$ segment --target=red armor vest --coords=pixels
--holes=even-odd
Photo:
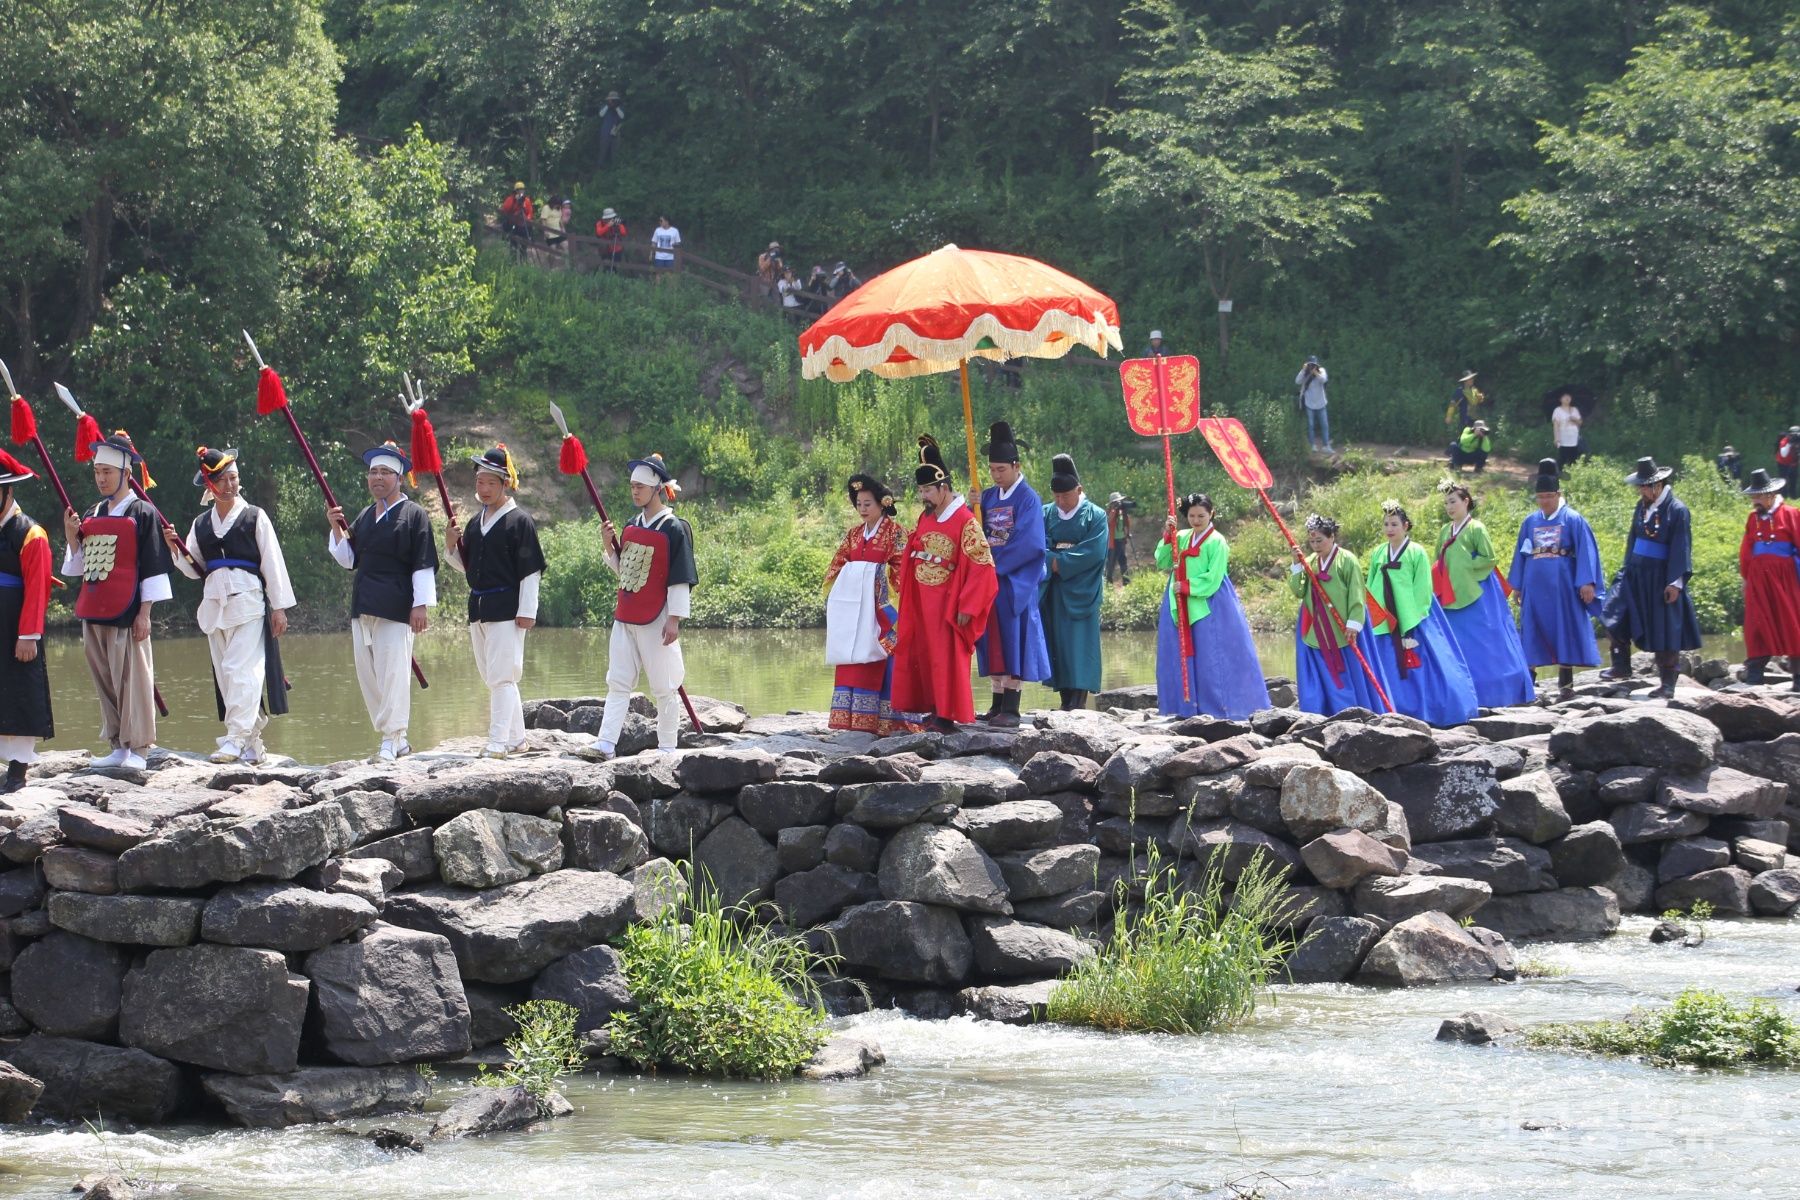
[[[629,524],[621,534],[619,582],[615,619],[625,624],[644,625],[654,622],[666,606],[671,555],[667,536],[656,530]]]
[[[138,533],[136,520],[128,516],[95,516],[83,519],[80,525],[84,566],[84,575],[74,608],[75,615],[82,620],[112,622],[124,616],[138,601]]]

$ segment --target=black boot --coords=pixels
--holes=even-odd
[[[1800,693],[1800,658],[1790,657],[1787,661],[1791,677],[1790,690],[1796,693]]]
[[[1600,679],[1611,681],[1619,681],[1630,680],[1633,676],[1631,647],[1629,642],[1612,641],[1611,646],[1611,667],[1600,672]]]
[[[1572,667],[1559,667],[1557,676],[1558,686],[1558,701],[1572,700],[1574,696],[1573,685],[1574,671]]]
[[[27,764],[17,761],[9,761],[4,784],[0,784],[0,794],[7,794],[15,792],[26,786]]]
[[[1020,724],[1019,708],[1022,690],[1009,689],[995,697],[999,710],[987,723],[994,728],[1017,728]]]
[[[1765,683],[1765,677],[1766,667],[1769,661],[1769,656],[1748,658],[1744,663],[1743,682],[1750,685],[1761,685]]]
[[[984,724],[992,723],[995,718],[1005,712],[1005,691],[995,691],[992,695],[991,706],[987,712],[977,717],[977,721]]]
[[[1080,711],[1087,709],[1089,694],[1088,690],[1074,689],[1068,693],[1070,699],[1067,707],[1069,711]]]

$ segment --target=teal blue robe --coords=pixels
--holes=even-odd
[[[1043,507],[1048,552],[1040,600],[1041,619],[1049,649],[1051,673],[1046,685],[1055,690],[1099,691],[1102,685],[1100,638],[1100,614],[1104,585],[1104,569],[1107,550],[1107,525],[1104,511],[1084,497],[1072,517],[1065,520],[1054,502]]]

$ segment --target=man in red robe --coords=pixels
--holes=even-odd
[[[1743,632],[1746,650],[1744,682],[1761,685],[1769,658],[1779,655],[1788,656],[1794,691],[1800,690],[1800,587],[1800,510],[1786,504],[1780,495],[1786,480],[1770,477],[1765,470],[1756,469],[1742,491],[1753,501],[1740,549],[1740,572],[1744,581],[1745,613]]]
[[[999,588],[992,553],[978,521],[954,486],[936,441],[922,434],[915,483],[925,510],[907,543],[899,574],[900,628],[895,654],[891,704],[898,710],[931,714],[928,728],[943,733],[976,719],[970,681],[971,657]]]
[[[36,741],[54,735],[50,695],[45,662],[40,648],[52,578],[51,549],[45,530],[23,512],[14,497],[16,485],[36,479],[36,473],[5,451],[0,451],[0,758],[6,761],[6,772],[0,795],[23,789],[30,765],[36,761]]]

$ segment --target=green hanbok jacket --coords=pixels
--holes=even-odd
[[[1229,557],[1229,548],[1223,536],[1216,530],[1204,541],[1195,555],[1183,559],[1189,586],[1187,612],[1189,625],[1210,615],[1210,598],[1226,580]],[[1172,548],[1165,539],[1156,544],[1155,558],[1158,568],[1164,572],[1173,571],[1176,553],[1186,549],[1197,532],[1189,528],[1179,530],[1176,536],[1176,546]],[[1179,622],[1176,591],[1171,587],[1168,591],[1168,610],[1172,620]]]
[[[1040,614],[1049,651],[1051,675],[1046,685],[1057,690],[1099,691],[1102,685],[1100,618],[1107,550],[1107,523],[1104,511],[1084,497],[1073,515],[1065,520],[1054,502],[1044,505],[1043,514],[1048,551],[1040,598]]]
[[[1364,575],[1360,562],[1354,554],[1339,546],[1329,566],[1329,579],[1321,578],[1321,583],[1326,594],[1351,631],[1359,632],[1366,622],[1365,586]],[[1309,615],[1315,602],[1310,583],[1304,571],[1292,570],[1287,579],[1289,591],[1301,600],[1301,624],[1303,640],[1308,647],[1319,650],[1317,623]],[[1306,557],[1309,566],[1317,573],[1322,571],[1317,553],[1309,553]],[[1333,632],[1339,646],[1343,646],[1343,636],[1333,625]]]
[[[1437,542],[1438,553],[1442,554],[1455,595],[1454,602],[1442,603],[1445,609],[1460,609],[1480,599],[1482,585],[1497,567],[1499,561],[1484,524],[1471,516],[1448,553],[1444,554],[1444,547],[1451,537],[1452,526],[1444,525]]]
[[[1401,554],[1398,567],[1384,572],[1380,566],[1388,559],[1388,546],[1384,540],[1371,551],[1368,594],[1398,622],[1401,636],[1409,635],[1429,614],[1434,597],[1431,584],[1431,558],[1417,542],[1409,540]],[[1369,626],[1370,633],[1392,633],[1391,622],[1376,619]]]

